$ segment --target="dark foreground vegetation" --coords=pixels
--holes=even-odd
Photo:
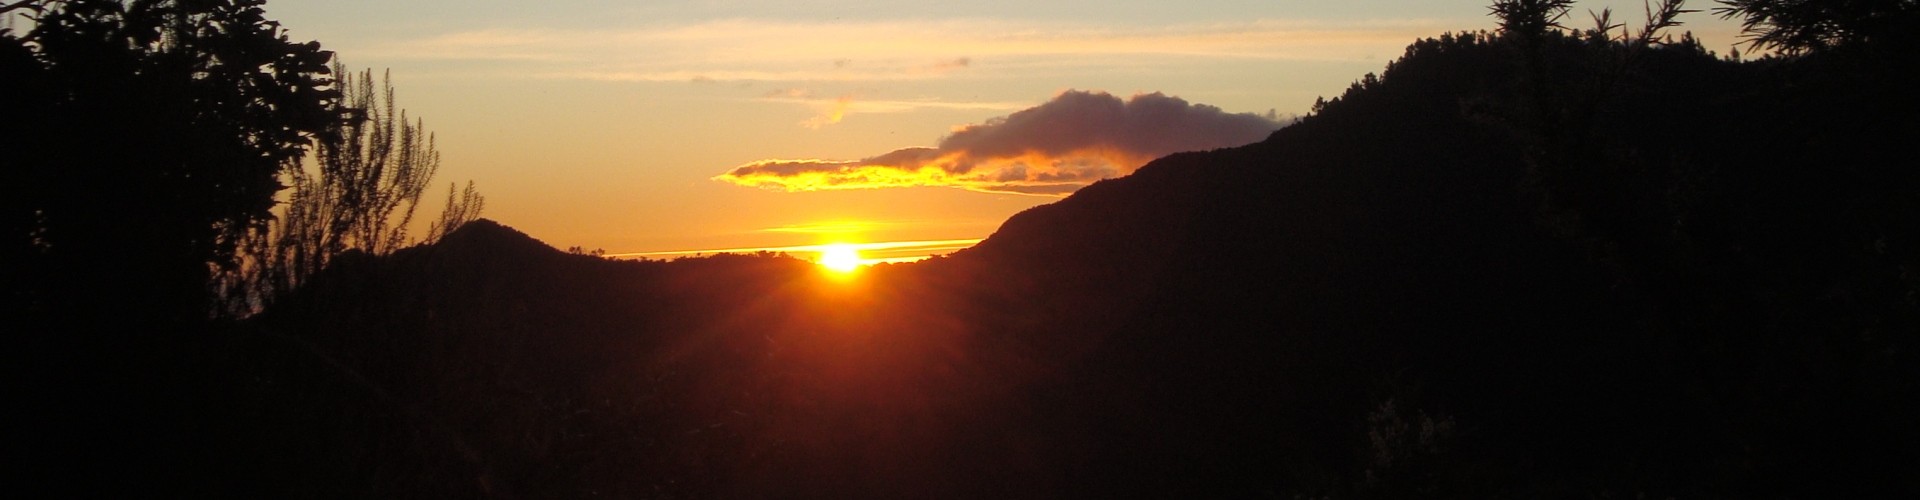
[[[1920,496],[1920,359],[1920,176],[1910,157],[1916,127],[1914,2],[1886,2],[1848,13],[1853,24],[1779,22],[1763,44],[1783,55],[1747,61],[1717,56],[1656,26],[1623,34],[1607,24],[1577,32],[1550,27],[1558,2],[1499,2],[1504,30],[1417,40],[1399,60],[1260,144],[1173,156],[1014,217],[978,247],[922,263],[876,267],[843,281],[788,257],[726,255],[669,262],[623,262],[561,252],[493,221],[472,222],[434,243],[380,255],[348,251],[247,321],[191,322],[167,315],[116,315],[139,296],[83,303],[84,291],[10,285],[25,347],[10,354],[8,379],[23,395],[9,418],[9,453],[26,461],[17,484],[68,491],[335,497],[1189,497],[1848,498]],[[41,260],[64,246],[32,234],[8,250]],[[1748,14],[1797,2],[1733,2]]]

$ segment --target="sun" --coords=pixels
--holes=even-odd
[[[846,244],[832,244],[821,247],[818,263],[827,269],[839,273],[850,273],[858,268],[862,260],[858,250],[854,246]]]

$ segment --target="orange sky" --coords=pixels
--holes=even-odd
[[[588,0],[509,2],[498,0],[272,0],[267,11],[298,39],[318,39],[352,68],[390,69],[400,104],[436,134],[444,162],[438,182],[473,180],[487,198],[486,215],[559,247],[579,246],[619,254],[671,255],[675,252],[903,241],[975,240],[987,236],[1008,217],[1100,177],[1125,174],[1149,158],[1175,151],[1251,142],[1263,134],[1251,117],[1282,120],[1306,111],[1316,97],[1335,95],[1363,74],[1379,71],[1417,37],[1493,27],[1482,0],[1360,0],[1332,3],[1297,0],[1202,0],[1148,3],[979,1],[941,4],[822,0],[635,3]],[[1717,51],[1732,43],[1734,25],[1703,12],[1682,18]],[[1581,10],[1616,4],[1620,13],[1640,13],[1637,2],[1585,2]]]

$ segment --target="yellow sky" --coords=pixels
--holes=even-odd
[[[352,68],[391,69],[400,104],[436,133],[444,161],[439,182],[474,180],[487,199],[486,215],[559,247],[579,246],[619,254],[807,246],[836,242],[942,241],[983,239],[1011,214],[1059,198],[939,187],[801,191],[747,187],[714,179],[740,166],[772,160],[858,161],[909,148],[935,148],[958,130],[1047,103],[1068,90],[1107,92],[1119,100],[1154,92],[1228,113],[1303,114],[1316,97],[1335,95],[1364,73],[1379,71],[1417,37],[1493,27],[1481,0],[1362,0],[1333,4],[1295,0],[1202,0],[1146,3],[981,1],[934,6],[872,1],[698,1],[633,3],[604,0],[506,1],[273,0],[267,10],[299,39],[318,39]],[[1717,51],[1733,42],[1733,24],[1701,12],[1683,19]],[[1639,5],[1615,1],[1622,12],[1639,13]],[[1608,2],[1586,2],[1579,7],[1598,9]]]

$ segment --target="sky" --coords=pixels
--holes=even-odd
[[[1414,40],[1446,32],[1494,28],[1484,0],[1189,0],[1180,2],[715,0],[635,2],[608,0],[271,0],[266,10],[297,40],[318,40],[351,69],[389,70],[400,107],[425,120],[443,156],[438,183],[473,181],[486,198],[485,215],[560,248],[578,246],[619,255],[670,256],[686,252],[772,248],[804,252],[829,243],[878,243],[890,258],[953,250],[992,233],[1004,219],[1022,210],[1053,201],[1094,179],[1122,175],[1160,154],[1254,143],[1323,96],[1334,96],[1367,72],[1379,72]],[[1681,18],[1712,49],[1723,53],[1736,41],[1737,25],[1702,11]],[[1639,2],[1581,2],[1569,24],[1585,26],[1585,11],[1610,6],[1631,25],[1641,19]]]

